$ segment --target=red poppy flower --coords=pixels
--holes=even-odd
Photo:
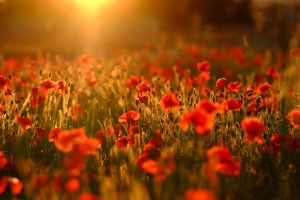
[[[9,88],[9,82],[8,81],[4,76],[0,75],[0,88],[5,91],[6,90]]]
[[[209,133],[210,131],[214,127],[214,123],[215,115],[206,113],[204,110],[200,109],[195,109],[197,110],[193,110],[183,115],[181,119],[181,128],[185,130],[187,130],[190,124],[194,127],[195,132],[200,135],[205,135]]]
[[[264,125],[261,120],[255,117],[249,117],[244,119],[243,119],[242,123],[241,121],[242,128],[246,133],[247,131],[247,135],[245,139],[247,143],[248,142],[249,143],[254,140],[259,144],[263,144],[264,142],[261,136],[265,129]]]
[[[74,105],[68,108],[68,112],[71,117],[74,121],[78,121],[79,118],[83,116],[83,111],[84,113],[82,106],[79,104],[75,104],[77,105]]]
[[[130,137],[125,136],[121,138],[115,140],[115,144],[117,148],[122,148],[126,147],[135,146],[136,144],[135,145],[135,140],[134,136],[130,136]]]
[[[38,89],[40,88],[34,87],[32,89],[31,87],[30,94],[31,94],[30,103],[31,106],[34,107],[41,103],[45,100],[47,93],[47,91],[43,90]]]
[[[62,94],[66,94],[68,90],[68,89],[62,80],[58,81],[57,81],[56,85],[57,83],[57,90],[61,92]]]
[[[76,146],[77,153],[81,155],[95,155],[97,151],[100,146],[100,141],[95,138],[82,138],[78,144]]]
[[[126,81],[126,86],[129,88],[133,87],[137,87],[137,85],[139,85],[141,78],[137,76],[131,75]]]
[[[68,154],[63,160],[63,165],[64,169],[66,172],[68,176],[76,177],[79,176],[84,167],[84,157],[80,156],[82,155],[78,155],[75,153],[71,153],[73,154]]]
[[[217,199],[214,193],[211,191],[207,189],[189,189],[185,192],[184,196],[184,200],[217,200]]]
[[[151,88],[150,89],[150,84],[147,82],[142,82],[136,86],[136,88],[138,92],[139,93],[146,92],[150,92]]]
[[[216,87],[220,90],[226,87],[227,82],[226,78],[219,78],[216,82]]]
[[[268,76],[273,80],[275,80],[279,78],[279,72],[274,69],[275,68],[269,67],[266,71],[266,75]]]
[[[227,147],[215,146],[207,150],[206,154],[208,161],[207,159],[206,167],[208,175],[212,183],[216,184],[218,183],[218,179],[216,175],[216,171],[224,175],[233,176],[238,175],[240,172],[240,161],[236,160],[230,153],[229,149]]]
[[[228,109],[229,110],[234,110],[239,111],[241,108],[243,104],[243,100],[241,99],[227,99],[226,101]]]
[[[285,140],[285,144],[288,151],[294,151],[298,149],[300,149],[300,142],[296,141],[298,140],[292,136],[288,135],[289,136],[286,136]]]
[[[79,128],[77,129],[72,129],[68,131],[63,131],[59,133],[57,137],[54,141],[56,148],[65,153],[69,153],[69,152],[73,151],[75,145],[80,141],[86,138],[85,128]]]
[[[55,128],[51,130],[49,134],[48,141],[50,142],[54,142],[58,136],[59,133],[63,131],[59,128]]]
[[[0,194],[3,194],[5,191],[8,184],[8,182],[6,178],[4,177],[5,178],[1,178],[0,181]]]
[[[148,96],[146,92],[140,92],[139,94],[138,92],[138,97],[137,97],[140,102],[145,104],[146,102],[147,104]]]
[[[49,79],[45,80],[40,83],[40,86],[44,89],[49,90],[47,89],[52,89],[57,87],[57,83],[53,81],[52,81]]]
[[[80,194],[78,198],[78,200],[100,200],[100,198],[99,198],[95,195],[91,194],[93,193],[86,192],[84,192]]]
[[[140,118],[140,113],[139,113],[135,111],[128,111],[128,112],[121,115],[118,120],[119,123],[126,123],[130,124],[139,120]]]
[[[210,65],[208,61],[203,61],[199,63],[197,63],[197,68],[200,72],[204,72],[209,70],[210,69]]]
[[[298,129],[300,126],[300,109],[295,109],[291,111],[286,117],[287,120],[291,122],[294,128]]]
[[[23,130],[27,130],[32,127],[33,122],[30,118],[24,117],[22,117],[16,116],[16,120],[20,125]]]
[[[32,182],[32,187],[36,189],[41,189],[45,188],[49,186],[49,176],[46,174],[42,173],[40,174],[39,174],[33,177]]]
[[[227,90],[225,90],[229,93],[233,92],[238,93],[239,93],[241,86],[242,88],[242,83],[236,81],[234,82],[230,82],[227,87]]]
[[[17,195],[21,193],[23,188],[23,183],[17,178],[13,177],[9,177],[7,178],[9,185],[10,183],[10,188],[11,192],[13,195]]]
[[[65,183],[64,187],[66,191],[66,192],[71,193],[73,193],[79,190],[80,188],[80,183],[78,179],[76,178],[71,178]]]
[[[281,145],[283,141],[283,136],[281,134],[277,133],[278,134],[273,134],[270,139],[270,147],[271,147],[273,152],[276,153],[278,153],[280,151]]]
[[[43,138],[43,137],[47,136],[48,133],[46,129],[44,128],[39,127],[37,128],[36,129],[36,133],[39,139]]]
[[[4,168],[7,164],[8,163],[8,159],[4,156],[4,152],[2,151],[0,151],[0,170]]]
[[[162,109],[162,110],[166,111],[172,108],[175,109],[179,109],[179,102],[175,94],[171,93],[166,93],[168,94],[164,95],[160,101],[160,105]]]
[[[264,94],[268,92],[271,87],[271,84],[267,82],[266,83],[262,83],[258,86],[257,91],[262,94]]]

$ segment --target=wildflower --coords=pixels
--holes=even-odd
[[[184,196],[184,200],[217,200],[217,199],[215,195],[211,190],[205,189],[189,189],[185,192]]]
[[[83,111],[84,113],[82,106],[79,104],[75,104],[77,105],[74,105],[68,108],[68,112],[71,117],[73,121],[78,121],[79,118],[83,116]]]
[[[23,189],[23,184],[18,178],[12,177],[2,177],[0,181],[0,194],[2,194],[4,193],[6,189],[8,184],[9,184],[11,193],[14,195],[17,195],[21,193]]]
[[[16,120],[20,125],[23,130],[27,130],[32,127],[33,122],[30,118],[24,117],[22,117],[16,116]]]
[[[0,75],[0,87],[3,91],[7,91],[5,90],[9,89],[9,82],[8,81],[4,76]]]
[[[270,146],[272,149],[272,150],[275,154],[279,152],[283,141],[283,136],[281,134],[277,133],[275,134],[273,134],[270,139]]]
[[[137,76],[131,75],[126,81],[126,86],[127,88],[136,87],[139,85],[141,78]]]
[[[99,198],[95,195],[91,194],[93,193],[86,192],[84,192],[80,194],[78,198],[78,200],[100,200],[100,198]]]
[[[121,138],[120,138],[116,140],[115,139],[115,144],[117,148],[122,148],[131,146],[135,146],[135,144],[134,137],[132,136],[129,137],[125,136]]]
[[[172,108],[175,109],[179,109],[179,102],[175,94],[171,93],[166,93],[168,94],[164,95],[160,101],[160,105],[162,109],[162,110],[166,111]]]
[[[32,187],[36,189],[40,189],[45,188],[49,186],[49,177],[48,175],[44,173],[39,173],[41,174],[38,174],[32,178]]]
[[[66,94],[68,90],[67,86],[66,86],[62,80],[58,80],[60,81],[57,81],[56,85],[57,83],[57,90],[61,92],[61,94]]]
[[[229,110],[234,110],[239,111],[241,108],[243,104],[243,100],[241,99],[227,99],[226,102],[228,109]]]
[[[140,118],[140,113],[139,113],[135,111],[129,111],[125,113],[124,113],[119,117],[118,122],[121,123],[126,123],[130,124],[135,122],[139,120]]]
[[[76,153],[73,153],[69,154],[64,158],[62,163],[63,163],[64,170],[65,170],[68,176],[76,177],[80,175],[81,172],[84,167],[84,157]]]
[[[40,83],[41,88],[46,89],[44,90],[52,89],[57,87],[57,83],[53,81],[52,81],[49,79],[45,80]]]
[[[46,129],[44,128],[39,127],[37,128],[36,129],[36,133],[39,139],[43,138],[44,137],[48,134]]]
[[[216,82],[216,87],[220,90],[226,87],[227,82],[226,78],[219,78]]]
[[[273,80],[275,80],[279,78],[279,72],[273,68],[271,67],[269,67],[266,71],[266,75],[268,76]]]
[[[75,144],[82,140],[86,138],[85,129],[83,128],[80,128],[76,129],[72,129],[68,131],[63,131],[59,133],[57,137],[54,141],[56,148],[65,153],[67,153],[73,151]]]
[[[150,88],[151,90],[150,85],[148,82],[142,82],[136,86],[136,88],[138,92],[139,93],[146,92],[150,92]]]
[[[234,93],[238,93],[241,87],[242,87],[242,83],[241,83],[237,81],[233,82],[230,82],[227,87],[227,90],[225,90],[229,93],[234,92]]]
[[[291,111],[286,117],[287,120],[291,122],[294,128],[298,129],[300,125],[300,109],[295,109]]]
[[[8,159],[4,156],[4,152],[2,151],[0,151],[0,170],[4,168],[8,163]]]
[[[197,63],[197,68],[200,72],[204,72],[209,70],[210,69],[210,65],[208,61],[203,61],[199,63]]]
[[[67,181],[64,186],[65,190],[69,193],[73,193],[79,190],[80,188],[80,183],[78,179],[76,178],[71,178],[68,180]]]
[[[32,87],[34,88],[31,88],[30,93],[31,97],[30,98],[30,104],[33,108],[34,107],[38,105],[45,100],[47,93],[45,90],[40,90],[40,89],[36,87]]]
[[[75,147],[77,154],[84,155],[95,155],[100,145],[100,141],[95,138],[82,138]]]
[[[286,136],[285,140],[285,144],[288,151],[294,151],[298,149],[300,149],[300,142],[296,141],[298,140],[292,136],[288,135],[290,136]]]
[[[264,94],[268,92],[271,86],[271,84],[267,82],[259,84],[258,88],[257,89],[258,92],[262,94]]]
[[[148,99],[148,96],[146,92],[140,92],[139,94],[138,92],[138,97],[137,97],[140,102],[142,103],[146,103]]]
[[[182,116],[181,121],[181,127],[183,130],[187,130],[190,124],[194,127],[195,132],[200,135],[204,135],[208,134],[213,127],[214,127],[215,113],[217,111],[218,107],[210,102],[209,100],[203,100],[199,102],[198,102],[195,109],[190,111]]]
[[[245,139],[247,143],[248,142],[249,143],[254,140],[259,144],[263,144],[264,142],[261,136],[265,129],[264,125],[261,120],[255,117],[249,117],[244,119],[243,119],[242,123],[241,121],[242,128],[246,133],[247,131],[247,135]]]
[[[240,172],[240,162],[233,157],[230,153],[229,149],[227,147],[215,146],[206,151],[206,155],[208,159],[208,162],[209,166],[213,167],[214,170],[220,172],[221,174],[228,175],[238,175]]]
[[[49,134],[48,141],[50,142],[54,142],[58,136],[59,133],[63,131],[59,128],[55,128],[51,130]]]

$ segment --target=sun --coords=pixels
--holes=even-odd
[[[104,6],[110,3],[113,0],[75,0],[76,3],[81,6],[87,9],[92,12],[94,12],[98,10],[99,8]]]

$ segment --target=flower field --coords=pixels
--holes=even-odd
[[[98,55],[82,55],[76,58],[48,55],[8,57],[1,59],[0,78],[0,199],[24,199],[45,200],[60,199],[97,200],[182,199],[186,200],[249,199],[286,199],[295,200],[300,198],[300,106],[299,102],[300,82],[300,50],[296,48],[291,49],[288,56],[276,51],[254,49],[236,46],[225,46],[213,47],[203,44],[180,43],[171,45],[163,44],[148,44],[143,48],[136,50],[121,50],[103,58]]]

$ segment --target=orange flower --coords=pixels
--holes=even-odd
[[[175,109],[179,109],[179,102],[176,96],[172,93],[166,93],[168,94],[164,95],[160,101],[160,103],[162,110],[166,111],[172,108]]]
[[[56,148],[65,153],[69,153],[69,152],[73,151],[75,144],[82,140],[86,138],[85,128],[80,128],[78,129],[74,129],[67,131],[63,131],[59,133],[56,139],[55,141],[54,139],[54,143],[56,147]]]
[[[24,117],[22,117],[16,116],[16,120],[20,125],[23,130],[26,130],[32,127],[33,122],[30,118]]]
[[[227,82],[226,78],[219,78],[216,82],[216,86],[219,90],[225,88],[227,83]]]
[[[48,141],[50,142],[54,142],[58,136],[59,133],[63,131],[59,128],[55,128],[51,130],[49,134]]]
[[[243,119],[242,123],[241,121],[242,128],[246,133],[247,131],[247,135],[245,139],[247,143],[248,142],[249,143],[254,140],[259,144],[263,144],[264,142],[261,136],[265,129],[264,125],[261,120],[255,117],[249,117],[244,119]]]
[[[80,188],[80,183],[78,179],[76,178],[70,178],[65,184],[64,186],[65,190],[69,193],[73,193],[79,190]]]
[[[286,117],[287,120],[291,122],[294,128],[298,129],[300,125],[300,109],[295,109],[291,111]]]
[[[259,84],[258,88],[257,89],[258,92],[262,94],[264,94],[268,92],[271,87],[271,84],[267,82],[265,83],[263,83]]]
[[[139,93],[146,92],[150,92],[151,88],[150,89],[150,84],[149,83],[144,81],[145,82],[142,82],[136,86],[136,88],[138,92]]]
[[[237,81],[233,82],[230,82],[227,87],[227,91],[228,93],[233,92],[238,93],[239,92],[241,87],[242,87],[242,83],[241,83]]]
[[[126,81],[126,87],[130,88],[133,87],[137,87],[135,86],[139,85],[139,83],[141,79],[140,77],[133,75],[131,75]]]
[[[55,88],[57,87],[57,83],[48,79],[43,81],[40,83],[40,85],[41,87],[46,90],[50,89]]]
[[[4,156],[4,152],[2,151],[0,151],[0,170],[4,168],[7,164],[8,163],[8,159]]]
[[[77,153],[71,153],[73,154],[68,154],[63,160],[63,165],[64,169],[66,172],[68,176],[72,176],[76,177],[80,175],[81,172],[84,167],[84,158],[80,155],[75,154]]]
[[[211,191],[207,189],[189,189],[185,192],[184,199],[187,200],[217,200],[217,199],[214,193]]]
[[[48,134],[46,129],[44,128],[39,127],[37,128],[36,129],[36,133],[38,138],[40,139],[44,137]]]
[[[95,155],[97,151],[100,146],[100,141],[98,139],[94,138],[82,138],[78,144],[76,146],[76,152],[80,154],[81,155]]]
[[[130,124],[139,120],[140,118],[140,113],[139,113],[135,111],[128,111],[128,112],[121,115],[118,120],[120,124],[121,123],[126,123]]]
[[[197,69],[201,72],[205,72],[209,70],[210,69],[210,65],[208,61],[203,61],[199,63],[197,63]]]
[[[219,107],[212,103],[208,100],[202,100],[196,105],[196,109],[193,110],[183,115],[181,119],[181,128],[185,130],[187,130],[190,124],[194,127],[196,133],[200,135],[205,135],[209,133],[213,128],[214,126],[215,117],[215,113]]]
[[[95,195],[91,194],[93,193],[86,192],[84,192],[80,194],[78,198],[78,200],[100,200],[100,198],[99,198]]]
[[[236,160],[230,153],[229,149],[227,147],[215,146],[206,151],[206,155],[208,160],[206,164],[206,168],[208,173],[209,179],[210,177],[211,182],[215,184],[218,183],[218,180],[215,172],[218,172],[224,175],[233,176],[238,175],[240,172],[240,161]]]
[[[78,121],[79,118],[83,116],[83,111],[84,113],[82,106],[79,104],[75,104],[77,105],[74,105],[68,108],[68,112],[71,117],[74,121]]]
[[[234,110],[239,111],[241,108],[243,104],[243,100],[241,99],[227,99],[226,101],[228,109],[229,110]]]

